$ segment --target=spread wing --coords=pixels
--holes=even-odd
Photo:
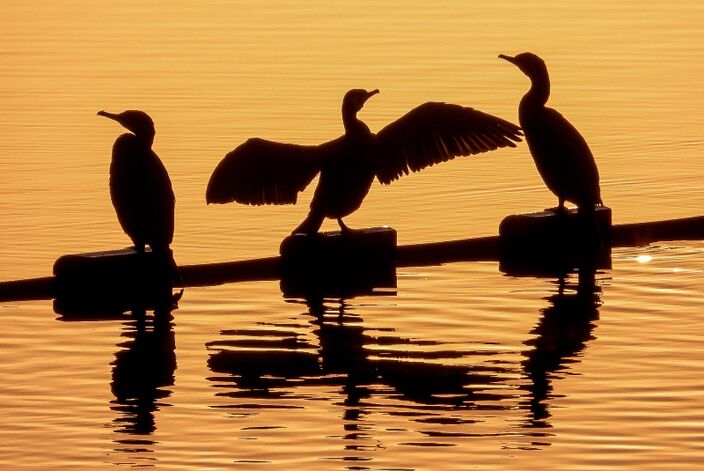
[[[318,146],[307,146],[292,144],[279,143],[258,138],[251,138],[226,155],[212,173],[206,191],[206,199],[208,203],[226,203],[234,201],[241,203],[254,205],[269,204],[292,204],[296,202],[298,193],[308,185],[319,171],[326,155],[326,148],[329,143]]]
[[[515,147],[515,142],[520,142],[522,134],[518,126],[497,117],[464,106],[434,102],[428,102],[415,108],[377,133],[376,174],[379,181],[384,184],[388,184],[411,171],[415,172],[429,166],[461,156],[471,155],[494,150],[500,147]]]

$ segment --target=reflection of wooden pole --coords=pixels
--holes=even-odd
[[[498,236],[398,246],[396,253],[397,266],[401,267],[430,265],[463,261],[498,261],[500,257],[500,240]],[[178,268],[183,282],[175,284],[177,287],[204,286],[243,281],[276,280],[280,278],[280,257],[270,257],[260,259],[206,264],[186,265]],[[611,231],[612,247],[626,247],[646,245],[657,241],[678,240],[704,240],[704,216],[643,223],[613,225]],[[0,301],[12,301],[50,299],[55,296],[55,277],[44,277],[34,279],[0,282]]]

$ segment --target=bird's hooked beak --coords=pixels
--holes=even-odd
[[[514,57],[502,54],[499,54],[498,57],[507,61],[515,65],[517,65],[516,62],[516,58]]]
[[[139,138],[148,140],[151,142],[153,140],[155,133],[153,121],[151,119],[146,113],[138,110],[127,110],[121,113],[111,113],[101,110],[96,115],[106,117],[116,122]]]
[[[376,89],[369,91],[367,96],[364,101],[366,102],[366,101],[374,95],[378,94],[379,93],[379,89]]]
[[[98,116],[103,116],[108,118],[119,122],[119,118],[117,114],[107,112],[103,110],[102,110],[97,113]]]

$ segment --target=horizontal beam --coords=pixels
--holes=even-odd
[[[396,250],[397,267],[425,266],[464,261],[499,261],[501,255],[500,240],[499,236],[486,237],[406,245],[398,246]],[[183,265],[178,268],[182,280],[176,287],[208,286],[236,282],[270,280],[280,280],[281,258],[277,256],[250,260],[203,264]],[[649,222],[614,225],[611,231],[612,247],[627,247],[640,246],[660,241],[689,240],[704,240],[704,216]],[[0,282],[0,302],[51,299],[55,296],[55,277],[43,277],[31,279]]]

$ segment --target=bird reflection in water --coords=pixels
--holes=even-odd
[[[413,416],[421,428],[466,423],[465,419],[456,418],[459,410],[504,410],[510,407],[505,401],[507,395],[500,385],[517,373],[495,363],[485,362],[480,366],[457,365],[457,359],[482,355],[487,353],[457,351],[456,346],[442,349],[442,342],[393,336],[393,329],[367,329],[361,317],[353,313],[353,305],[342,299],[326,299],[319,297],[291,302],[305,304],[308,310],[302,314],[310,320],[292,332],[290,325],[261,325],[261,329],[222,331],[223,339],[208,343],[208,348],[213,352],[209,359],[209,368],[218,375],[210,378],[219,390],[217,396],[230,398],[235,403],[227,406],[228,410],[251,410],[253,398],[258,409],[299,407],[297,400],[309,398],[306,387],[338,387],[342,400],[334,404],[341,410],[344,447],[350,453],[370,451],[380,446],[380,438],[375,436],[374,425],[369,416],[381,408],[392,407],[392,414]],[[440,432],[423,432],[423,440],[442,441],[445,436]],[[305,339],[309,332],[315,340]]]
[[[529,382],[525,388],[530,392],[529,400],[521,405],[532,413],[524,426],[531,428],[548,428],[550,415],[549,404],[551,399],[556,397],[553,393],[553,381],[562,377],[563,373],[573,368],[586,344],[594,339],[593,332],[599,317],[600,296],[601,288],[596,282],[596,273],[594,268],[583,268],[578,271],[576,284],[566,276],[561,276],[557,281],[557,293],[547,298],[550,306],[542,309],[542,316],[531,332],[535,337],[524,342],[530,349],[524,352],[523,371]]]
[[[129,339],[118,345],[123,348],[114,355],[111,389],[115,398],[111,407],[114,411],[119,412],[121,416],[115,420],[116,431],[136,435],[148,435],[156,430],[154,412],[164,405],[161,401],[170,396],[176,368],[175,335],[173,330],[171,309],[162,308],[154,310],[154,316],[147,316],[144,309],[133,311],[134,319],[126,323],[122,336]]]
[[[172,326],[172,311],[178,308],[178,302],[183,294],[182,290],[165,297],[159,292],[147,299],[140,296],[135,298],[126,293],[124,297],[99,299],[89,297],[84,305],[77,299],[72,299],[68,302],[55,302],[55,308],[62,321],[73,322],[121,321],[123,328],[121,336],[127,340],[118,344],[119,349],[115,354],[115,359],[110,364],[112,368],[112,380],[110,385],[114,398],[109,407],[118,415],[111,424],[117,433],[125,434],[123,438],[113,440],[119,447],[115,451],[119,453],[128,453],[135,465],[144,459],[150,462],[150,446],[155,443],[147,437],[157,429],[155,415],[160,407],[168,405],[163,401],[170,396],[176,368],[175,335]]]

